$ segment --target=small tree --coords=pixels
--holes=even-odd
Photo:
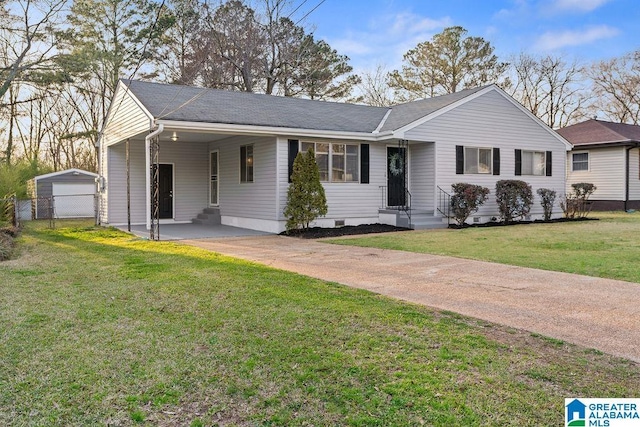
[[[525,217],[530,211],[533,200],[533,193],[530,185],[523,181],[517,180],[501,180],[496,183],[496,200],[499,207],[500,215],[504,222],[512,222],[516,218],[521,219]]]
[[[284,210],[284,214],[287,218],[286,227],[288,231],[299,229],[308,229],[310,223],[319,216],[326,215],[328,209],[324,189],[320,181],[319,169],[315,160],[315,154],[311,148],[305,153],[299,152],[294,160],[293,171],[287,195],[287,204]]]
[[[556,191],[550,189],[542,188],[537,189],[537,193],[540,197],[544,213],[544,220],[548,222],[551,218],[553,211],[553,207],[556,197]]]
[[[589,198],[597,188],[594,184],[588,183],[577,183],[572,185],[572,191],[565,196],[565,200],[560,205],[566,218],[585,218],[590,211],[590,206],[588,202]]]
[[[452,184],[453,194],[451,197],[451,209],[454,218],[459,226],[463,225],[469,216],[478,210],[481,205],[485,202],[490,191],[488,188],[476,185],[465,183],[458,183],[456,184]]]

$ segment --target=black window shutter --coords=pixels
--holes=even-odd
[[[369,184],[370,180],[370,176],[369,172],[370,168],[370,155],[369,148],[370,148],[369,144],[360,144],[360,164],[361,184]]]
[[[456,174],[464,174],[464,147],[462,146],[457,145],[456,148]]]
[[[551,151],[547,151],[546,154],[546,176],[552,176],[552,153]]]
[[[500,175],[500,149],[498,148],[493,148],[493,175]]]
[[[519,177],[522,173],[522,150],[516,148],[515,153],[515,175]]]
[[[288,182],[291,183],[291,176],[293,172],[293,164],[299,150],[299,141],[290,139],[288,142]]]

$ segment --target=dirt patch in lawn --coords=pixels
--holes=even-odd
[[[364,234],[380,233],[400,231],[410,231],[410,229],[402,227],[398,227],[384,224],[365,224],[363,225],[338,227],[334,228],[327,228],[315,227],[304,230],[298,230],[286,231],[279,234],[287,236],[309,239],[314,239]]]

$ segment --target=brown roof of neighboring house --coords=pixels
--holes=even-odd
[[[557,130],[558,133],[574,145],[592,145],[615,144],[637,143],[640,142],[640,126],[621,123],[616,123],[592,119]]]

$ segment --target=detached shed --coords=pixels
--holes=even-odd
[[[46,219],[52,216],[56,218],[72,218],[95,217],[95,203],[96,185],[95,180],[99,175],[88,171],[77,169],[70,169],[37,176],[29,184],[32,200],[33,219]]]

